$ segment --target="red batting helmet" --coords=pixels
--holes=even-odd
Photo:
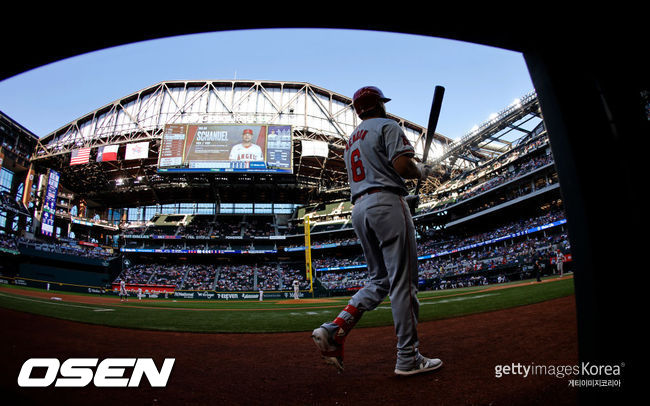
[[[391,100],[391,99],[385,97],[382,91],[378,88],[374,86],[367,86],[363,87],[356,91],[353,97],[353,105],[357,114],[360,115],[367,111],[368,111],[377,106],[379,102],[387,102]]]

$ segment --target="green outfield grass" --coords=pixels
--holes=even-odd
[[[126,328],[211,333],[257,333],[310,331],[325,321],[331,321],[347,303],[349,297],[327,298],[326,302],[311,299],[293,300],[239,301],[218,301],[159,299],[139,301],[132,296],[128,303],[95,304],[29,297],[17,293],[31,289],[9,285],[0,291],[0,307],[20,311],[80,322]],[[439,291],[420,292],[420,322],[436,320],[536,303],[574,294],[573,278],[561,279],[550,277],[539,283],[532,281],[521,281],[505,284]],[[359,323],[358,328],[393,325],[390,304],[387,299],[375,311],[367,312]],[[50,291],[52,297],[69,294],[65,292]],[[80,295],[86,297],[93,295]]]

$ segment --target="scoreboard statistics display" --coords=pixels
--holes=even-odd
[[[269,173],[293,173],[292,130],[290,125],[242,124],[169,124],[164,127],[158,162],[158,172],[246,172]]]

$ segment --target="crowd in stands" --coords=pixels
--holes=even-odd
[[[418,232],[422,237],[418,242],[418,255],[423,255],[432,252],[433,250],[442,251],[465,246],[479,242],[498,238],[507,235],[527,230],[534,227],[551,223],[565,218],[565,213],[561,210],[552,210],[540,216],[532,218],[518,220],[496,228],[488,232],[476,234],[464,235],[465,234],[458,235],[446,233],[442,234],[433,229],[424,230],[424,227],[419,227]]]
[[[325,256],[318,258],[312,258],[312,265],[315,269],[326,268],[340,267],[353,266],[358,265],[365,264],[365,258],[363,254],[359,254],[349,257],[339,257]]]
[[[184,279],[184,282],[181,288],[188,290],[209,290],[213,289],[215,283],[216,271],[215,267],[210,265],[196,264],[197,265],[190,266]]]
[[[322,285],[328,289],[362,288],[368,280],[368,274],[365,269],[361,270],[354,269],[338,272],[323,272],[318,274],[317,276]]]
[[[350,238],[342,237],[333,237],[331,238],[314,240],[316,239],[311,239],[311,243],[312,247],[322,245],[333,244],[342,245],[359,244],[359,239],[355,237]],[[293,248],[304,247],[304,243],[300,244],[301,243],[293,243],[295,244],[290,244],[285,247],[289,248]]]
[[[175,285],[176,289],[189,290],[247,291],[253,291],[260,288],[266,291],[292,289],[293,280],[298,280],[302,289],[309,289],[309,283],[305,278],[303,272],[294,267],[279,263],[257,264],[222,265],[190,264],[152,264],[136,264],[125,268],[114,282],[118,282],[123,279],[127,284]]]
[[[525,266],[533,255],[537,256],[541,255],[552,256],[559,246],[564,253],[570,249],[566,232],[555,235],[533,237],[526,240],[510,244],[503,244],[470,250],[466,253],[461,253],[443,256],[418,262],[418,270],[420,279],[442,278],[439,288],[463,287],[487,284],[487,279],[482,276],[473,275],[473,271],[482,271],[510,265]],[[330,289],[342,289],[363,287],[369,278],[366,268],[340,271],[318,272],[318,278],[324,286]],[[453,281],[449,282],[443,279],[454,275]],[[455,276],[467,274],[466,278],[459,278]],[[364,261],[358,261],[359,266]],[[335,259],[334,263],[339,263]]]
[[[272,236],[276,234],[275,229],[273,222],[273,218],[265,217],[259,217],[249,216],[246,220],[244,231],[244,237],[248,238],[253,237],[268,237]]]
[[[465,250],[461,249],[476,243],[527,230],[533,227],[550,223],[564,218],[563,211],[551,211],[541,216],[511,223],[488,232],[471,235],[463,235],[443,234],[443,237],[437,237],[433,230],[420,233],[424,236],[418,243],[418,256],[439,252],[449,252],[451,253],[418,262],[419,276],[423,279],[442,278],[446,276],[456,276],[484,270],[496,269],[500,267],[516,265],[521,266],[535,255],[553,256],[556,248],[567,254],[570,250],[567,233],[560,228],[552,232],[531,234],[523,238],[503,241]],[[350,270],[319,272],[318,277],[322,284],[329,288],[353,288],[363,286],[368,277],[366,268]],[[315,269],[366,264],[362,254],[349,257],[324,257],[314,260]],[[451,284],[442,283],[443,288],[447,286],[472,286],[485,283],[486,281],[474,275],[468,275],[467,278],[455,278]]]
[[[266,291],[281,290],[287,290],[292,289],[292,282],[297,279],[300,284],[300,289],[305,289],[309,288],[309,283],[304,277],[302,272],[293,267],[289,267],[281,264],[271,263],[273,264],[260,264],[231,266],[221,267],[219,270],[219,277],[215,289],[222,291],[250,291],[261,288]],[[257,279],[257,285],[255,285],[255,276]]]
[[[199,265],[138,265],[130,268],[123,274],[128,283],[171,284],[180,289],[198,290],[211,289],[223,291],[250,291],[261,288],[267,291],[289,289],[293,280],[299,279],[302,289],[308,288],[308,283],[298,270],[275,263],[267,264],[227,265],[223,266]],[[537,254],[549,254],[559,246],[565,252],[570,250],[567,234],[563,231],[549,234],[537,233],[516,241],[501,242],[421,261],[418,264],[421,279],[443,278],[438,288],[469,286],[488,283],[484,277],[469,275],[464,278],[455,278],[451,281],[445,281],[444,277],[470,274],[474,271],[491,269],[521,261],[522,256],[530,255],[531,251]],[[526,230],[533,227],[550,223],[565,217],[563,211],[552,211],[538,217],[513,222],[485,233],[469,235],[455,235],[447,233],[441,238],[434,232],[420,230],[419,255],[440,251],[455,250],[479,242]],[[322,284],[328,289],[341,289],[362,287],[368,279],[366,268],[326,272],[318,272],[317,276]],[[313,260],[314,269],[366,264],[362,253],[348,257],[322,256]],[[337,242],[334,238],[327,242]]]
[[[159,267],[149,280],[148,283],[158,285],[175,285],[177,289],[180,289],[184,278],[188,271],[189,271],[190,267],[186,266],[178,266],[164,265],[166,266]]]
[[[519,220],[504,226],[495,229],[489,232],[464,236],[457,236],[445,244],[445,240],[449,238],[447,233],[442,239],[436,229],[427,229],[421,225],[417,226],[418,234],[422,237],[418,241],[418,255],[423,255],[431,252],[434,248],[438,250],[446,250],[453,246],[462,246],[472,244],[479,241],[483,241],[500,237],[504,235],[511,234],[537,226],[554,222],[565,218],[563,210],[554,210],[538,217]],[[314,264],[323,265],[317,267],[329,267],[329,264],[339,264],[334,266],[339,266],[356,265],[363,258],[340,259],[330,258],[321,260],[314,258]],[[359,244],[359,240],[355,237],[346,237],[332,238],[320,240],[312,241],[312,247],[320,245],[333,244],[342,245]],[[296,243],[287,245],[288,248],[304,247],[304,244]]]
[[[465,234],[457,235],[446,233],[442,234],[433,229],[426,230],[423,226],[418,227],[418,234],[422,237],[418,239],[418,255],[424,255],[432,253],[436,251],[444,251],[466,246],[479,242],[493,239],[527,230],[534,227],[551,223],[565,218],[563,210],[553,210],[537,217],[519,220],[484,233],[464,235]],[[361,255],[356,255],[349,257],[339,257],[325,256],[317,258],[313,258],[313,264],[316,269],[324,268],[360,265],[365,263],[365,258]],[[343,238],[339,239],[330,239],[326,241],[329,243],[336,243],[341,244],[359,242],[354,238]]]
[[[170,225],[165,226],[157,225],[141,225],[138,227],[122,227],[125,235],[164,235],[168,236],[172,235],[184,237],[213,237],[217,238],[230,237],[254,238],[265,237],[270,237],[276,235],[276,230],[273,217],[269,217],[247,216],[246,218],[239,216],[229,216],[217,217],[215,221],[213,216],[195,216],[188,224]]]
[[[180,225],[178,231],[177,235],[186,236],[200,236],[205,237],[211,235],[212,229],[214,224],[211,216],[195,216],[189,224],[185,225]]]
[[[426,279],[447,275],[456,275],[468,273],[474,271],[494,269],[503,266],[515,264],[523,264],[534,255],[551,255],[558,246],[568,247],[568,237],[565,232],[548,236],[537,236],[518,242],[503,244],[495,244],[456,254],[438,257],[419,262],[419,274]]]
[[[216,283],[215,289],[222,291],[240,291],[253,290],[254,282],[254,268],[248,265],[241,265],[239,266],[226,266],[220,267],[219,272],[218,279]]]
[[[487,165],[490,169],[488,173],[483,167],[466,174],[462,175],[460,179],[453,179],[445,184],[433,195],[423,196],[421,203],[434,202],[420,213],[424,213],[435,210],[440,210],[485,192],[553,162],[552,154],[546,154],[517,162],[510,168],[509,164],[534,149],[545,146],[548,141],[546,136],[542,138],[504,156],[499,158],[499,162],[493,166]]]
[[[435,290],[452,289],[467,287],[487,285],[489,282],[487,278],[483,276],[469,276],[464,278],[457,278],[453,280],[442,280],[435,286]],[[506,277],[500,276],[496,279],[496,283],[503,283],[507,281]]]
[[[222,217],[224,218],[219,218],[213,229],[212,234],[219,237],[230,236],[242,236],[242,227],[241,223],[242,219],[241,217]]]
[[[177,226],[173,226],[169,225],[171,226],[149,226],[145,231],[145,235],[175,235],[177,231],[178,227]]]
[[[23,237],[19,237],[16,241],[18,246],[23,246],[35,249],[40,251],[91,258],[110,259],[116,255],[99,247],[87,247],[62,241],[58,242],[47,242]]]
[[[303,276],[303,272],[295,266],[291,267],[286,265],[280,264],[280,269],[281,281],[283,289],[291,289],[294,280],[298,280],[300,289],[309,289],[310,285],[309,281]]]
[[[119,282],[123,280],[128,284],[147,284],[151,278],[153,274],[158,270],[158,266],[154,264],[136,264],[138,265],[133,265],[123,270],[114,282]]]
[[[5,249],[7,250],[16,251],[17,249],[17,245],[15,237],[11,235],[6,234],[2,233],[4,234],[0,234],[0,247]]]

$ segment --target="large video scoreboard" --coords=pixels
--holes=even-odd
[[[293,173],[292,136],[291,125],[241,124],[171,124],[165,126],[158,161],[158,172],[241,172],[276,173]]]

